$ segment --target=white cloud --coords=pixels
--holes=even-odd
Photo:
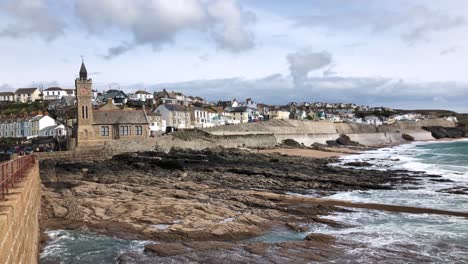
[[[202,34],[209,33],[220,48],[236,52],[252,48],[254,44],[252,35],[248,28],[248,24],[253,21],[254,14],[243,10],[236,0],[212,0],[208,1],[196,0],[103,0],[99,1],[91,0],[81,0],[76,2],[77,15],[86,26],[90,32],[98,34],[112,28],[128,33],[134,38],[130,41],[134,45],[124,45],[127,49],[135,45],[151,44],[155,50],[164,45],[173,42],[179,32],[194,31]],[[109,51],[109,56],[121,54],[125,49],[120,45]]]
[[[0,36],[6,36],[15,38],[30,37],[33,35],[37,35],[47,41],[51,41],[64,34],[65,22],[59,17],[54,14],[46,0],[2,0],[0,3],[0,14],[7,17],[8,21],[4,27],[0,29]]]
[[[366,29],[373,33],[379,33],[392,30],[398,32],[403,40],[410,43],[422,40],[430,40],[432,33],[442,32],[457,28],[465,24],[465,18],[460,15],[449,14],[437,9],[433,9],[423,5],[396,0],[386,1],[356,0],[349,0],[345,1],[335,0],[327,0],[329,1],[315,2],[312,6],[312,15],[304,16],[296,18],[298,26],[317,27],[321,27],[329,29],[336,33],[336,30],[345,31]]]
[[[320,69],[331,64],[332,60],[331,54],[325,51],[319,52],[302,51],[298,51],[287,55],[287,59],[289,64],[290,73],[294,80],[296,86],[300,86],[307,80],[308,74],[312,71]]]

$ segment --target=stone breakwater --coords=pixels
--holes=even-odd
[[[451,121],[443,119],[429,119],[415,122],[399,122],[389,125],[385,125],[377,127],[372,125],[362,124],[334,123],[326,121],[310,121],[288,120],[272,120],[264,122],[212,128],[204,129],[205,132],[215,136],[239,136],[250,137],[263,135],[273,137],[277,143],[281,143],[284,139],[292,139],[307,146],[317,143],[325,144],[328,141],[335,140],[342,134],[349,136],[351,140],[361,144],[370,146],[374,145],[397,144],[406,142],[403,136],[404,134],[409,135],[418,141],[429,140],[433,140],[434,138],[431,132],[424,129],[424,127],[441,127],[454,128],[457,124]]]

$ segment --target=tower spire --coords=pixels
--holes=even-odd
[[[82,56],[82,62],[79,74],[80,79],[87,80],[87,71],[84,63],[84,59]]]

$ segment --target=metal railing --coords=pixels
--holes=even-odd
[[[6,195],[9,193],[9,189],[14,187],[24,176],[26,171],[35,163],[35,155],[28,155],[12,159],[14,160],[7,161],[0,163],[0,167],[1,179],[0,183],[1,185],[1,200],[4,200]]]

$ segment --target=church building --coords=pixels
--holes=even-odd
[[[104,106],[97,109],[93,109],[92,96],[93,96],[92,87],[92,79],[88,79],[87,71],[83,61],[82,63],[78,77],[75,81],[77,104],[76,114],[77,120],[77,125],[75,130],[76,142],[76,147],[87,146],[102,145],[109,141],[142,138],[147,138],[149,133],[149,124],[145,110],[136,110],[125,108],[120,108],[114,105],[110,99]]]

